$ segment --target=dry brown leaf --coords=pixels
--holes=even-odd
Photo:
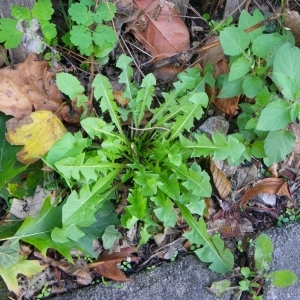
[[[218,98],[219,91],[215,86],[212,90],[212,88],[208,86],[206,86],[206,91],[212,100],[212,103],[219,109],[227,114],[231,116],[235,115],[238,108],[239,96],[237,96],[229,98]],[[216,65],[215,63],[215,68],[214,77],[216,77],[220,75],[225,74],[229,72],[229,68],[227,59],[223,57]]]
[[[18,64],[13,67],[7,67],[0,70],[0,88],[2,96],[0,102],[0,111],[13,116],[16,118],[22,118],[32,112],[33,108],[36,110],[48,110],[56,113],[62,105],[62,101],[60,97],[60,92],[57,87],[55,81],[55,73],[48,71],[48,63],[45,61],[39,61],[34,54],[30,54],[25,62]],[[60,113],[57,114],[60,118]]]
[[[135,37],[154,58],[152,63],[185,51],[190,48],[190,41],[188,29],[177,13],[175,8],[171,2],[155,0],[151,3],[147,0],[133,0],[134,8],[140,10],[140,11],[145,10],[135,22],[131,25],[131,29]],[[182,69],[174,66],[165,66],[155,71],[155,76],[163,80],[168,80]]]
[[[185,51],[189,49],[190,42],[188,29],[170,4],[166,1],[162,7],[160,7],[160,0],[155,0],[147,7],[150,1],[146,0],[133,0],[134,8],[143,9],[147,8],[144,16],[145,18],[146,26],[145,30],[138,32],[137,28],[133,31],[135,36],[151,54],[153,56],[164,54],[168,54],[173,55]],[[159,7],[162,9],[158,12]]]
[[[56,141],[62,137],[67,131],[59,119],[51,111],[36,111],[20,120],[13,118],[6,122],[7,132],[6,138],[12,145],[25,145],[17,154],[18,160],[25,164],[30,164],[36,161],[46,153]]]
[[[22,118],[31,113],[33,107],[32,103],[25,93],[20,89],[20,85],[17,84],[13,79],[6,75],[0,74],[0,110],[7,115],[11,115],[17,118]]]
[[[121,248],[119,252],[115,252],[111,254],[107,251],[103,253],[98,261],[88,264],[89,269],[92,269],[96,273],[112,280],[122,282],[131,281],[131,279],[127,278],[123,272],[115,265],[130,258],[131,261],[139,262],[139,257],[131,255],[138,250],[134,247]]]
[[[300,46],[300,16],[298,12],[296,11],[291,11],[287,9],[285,9],[284,12],[284,21],[283,25],[291,30],[295,38],[296,46]]]
[[[224,58],[224,54],[223,49],[220,43],[219,44],[213,47],[212,47],[200,52],[200,56],[201,56],[199,61],[201,65],[202,68],[205,69],[204,68],[208,62],[211,62],[214,67],[218,62]],[[204,45],[206,49],[209,45],[219,41],[219,37],[214,35],[211,35],[207,40]],[[215,73],[215,77],[216,77],[221,74],[219,74]],[[223,74],[225,73],[220,73]]]
[[[265,178],[257,183],[255,186],[247,190],[243,196],[240,202],[240,206],[245,206],[249,200],[255,196],[256,195],[262,193],[275,194],[279,196],[286,196],[291,199],[291,195],[287,183],[284,179],[280,178]]]
[[[231,190],[231,184],[224,173],[216,166],[213,160],[210,160],[210,171],[212,176],[213,182],[216,188],[221,199],[225,200]]]

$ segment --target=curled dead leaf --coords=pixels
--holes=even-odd
[[[285,182],[283,178],[265,178],[257,183],[255,186],[247,190],[243,196],[240,202],[240,206],[244,206],[247,204],[248,200],[252,198],[256,195],[262,193],[275,194],[279,196],[286,196],[291,199],[292,198],[286,180]]]
[[[18,160],[25,164],[30,164],[41,158],[51,147],[54,143],[64,135],[67,131],[57,116],[50,111],[36,111],[19,120],[14,118],[6,122],[7,131],[6,138],[8,142],[14,145],[25,145],[17,154]]]
[[[213,160],[211,158],[210,163],[210,172],[212,176],[213,182],[217,190],[220,197],[220,198],[224,200],[227,197],[231,190],[231,184],[229,180],[227,178],[223,171],[218,168],[215,164]]]
[[[298,12],[296,11],[290,11],[289,9],[285,9],[284,12],[284,21],[283,25],[289,29],[290,29],[293,34],[295,38],[296,46],[300,46],[300,16]]]

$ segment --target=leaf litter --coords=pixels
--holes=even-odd
[[[53,293],[65,292],[67,288],[64,282],[76,278],[75,288],[81,285],[87,285],[100,276],[116,281],[125,282],[131,280],[125,275],[132,273],[122,271],[121,263],[125,261],[130,262],[136,270],[171,259],[178,249],[183,255],[187,253],[189,246],[181,235],[182,231],[168,227],[154,237],[154,242],[139,248],[127,246],[122,237],[116,239],[113,251],[105,251],[100,244],[95,242],[93,251],[97,252],[98,258],[89,263],[82,252],[76,254],[82,258],[69,255],[65,260],[58,251],[51,249],[51,242],[44,242],[49,251],[39,249],[37,240],[32,243],[42,252],[30,250],[26,255],[32,259],[26,260],[21,256],[15,266],[0,271],[10,290],[21,297],[30,298],[47,282],[52,285]],[[78,123],[82,110],[78,108],[75,120],[70,117],[72,108],[65,104],[55,82],[56,73],[50,69],[47,62],[38,60],[32,53],[25,62],[15,66],[0,69],[0,111],[14,117],[7,122],[7,140],[12,144],[25,146],[16,156],[23,164],[31,164],[42,157],[67,130],[62,123]],[[211,198],[205,200],[207,212],[205,217],[210,234],[218,230],[224,238],[242,237],[255,231],[257,224],[261,225],[262,219],[269,214],[272,218],[265,221],[267,227],[277,217],[280,211],[265,204],[258,206],[255,197],[260,194],[265,193],[288,199],[292,198],[288,182],[280,178],[266,178],[255,183],[259,177],[250,175],[249,167],[258,172],[254,161],[248,166],[239,167],[228,173],[225,165],[210,161],[209,166],[212,181],[216,190]],[[168,2],[161,6],[164,1],[153,1],[151,5],[147,5],[148,1],[136,0],[134,1],[115,1],[120,14],[131,15],[136,8],[139,16],[134,22],[129,22],[125,25],[151,56],[150,64],[190,49],[190,36],[187,26],[181,21],[175,8]],[[14,200],[10,213],[21,219],[29,215],[38,218],[29,222],[41,222],[39,211],[50,209],[45,191],[40,187],[32,198]],[[210,96],[214,105],[213,110],[218,110],[232,117],[237,114],[239,97],[227,98],[220,98],[218,89],[210,89],[207,85],[207,92]],[[229,73],[229,66],[220,47],[214,47],[202,52],[206,60],[212,62],[215,68],[215,76]],[[297,144],[289,160],[278,166],[280,175],[290,172],[293,180],[298,180],[299,151]],[[159,68],[155,74],[158,78],[169,79],[182,68],[174,64],[164,68]],[[299,16],[295,12],[290,12],[284,24],[297,34]],[[134,227],[129,238],[134,245],[140,228]],[[19,282],[23,289],[19,290],[16,274],[21,273],[27,276],[23,283]],[[122,106],[128,105],[128,99],[115,99]],[[179,213],[177,223],[179,227],[186,222]],[[203,227],[204,222],[201,218],[193,228]],[[296,123],[293,129],[299,139],[299,127]],[[219,41],[218,39],[208,40],[206,46]],[[223,251],[221,238],[216,244]],[[8,244],[9,251],[20,251]],[[36,286],[35,290],[26,289],[25,286]],[[23,212],[25,203],[29,207],[28,211]],[[213,270],[215,262],[208,260]],[[205,255],[200,248],[197,255]],[[240,183],[231,185],[236,178]],[[190,221],[188,213],[183,218]],[[40,265],[36,258],[45,264]],[[245,212],[241,213],[241,208],[245,208]],[[224,265],[230,263],[223,260]],[[156,249],[150,251],[147,247]],[[192,233],[187,231],[186,236]]]

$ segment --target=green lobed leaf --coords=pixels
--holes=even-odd
[[[172,140],[182,134],[184,130],[188,130],[189,131],[194,125],[194,121],[195,117],[198,121],[201,118],[204,112],[202,108],[203,107],[207,107],[208,103],[208,97],[206,93],[202,92],[198,93],[194,93],[189,100],[189,102],[181,105],[181,113],[182,115],[177,116],[173,126],[171,135],[168,140]]]
[[[98,6],[95,13],[95,16],[93,16],[95,22],[100,23],[102,23],[102,21],[109,21],[113,19],[116,13],[116,7],[113,3],[104,1],[106,2],[101,2]]]
[[[122,127],[120,121],[118,114],[117,115],[118,108],[114,99],[114,98],[111,85],[108,79],[104,76],[100,74],[97,74],[92,84],[93,87],[95,88],[94,93],[96,99],[99,103],[103,113],[107,111],[108,111],[112,120],[112,121],[117,128],[120,134],[123,135]]]
[[[173,200],[178,200],[180,195],[180,190],[178,180],[176,174],[173,173],[169,174],[167,170],[164,170],[160,175],[159,179],[157,183],[159,189],[169,197]]]
[[[36,18],[39,22],[40,23],[42,23],[46,21],[50,21],[54,12],[54,9],[52,8],[52,4],[51,0],[39,0],[35,2],[33,7],[31,11],[32,15],[32,17]]]
[[[18,5],[12,5],[11,8],[11,16],[12,16],[17,20],[22,20],[20,19],[28,20],[28,22],[31,18],[31,13],[28,7],[22,7]]]
[[[105,25],[98,25],[95,29],[93,33],[92,32],[92,37],[95,44],[99,46],[101,48],[111,47],[112,45],[114,46],[117,41],[117,37],[115,32],[112,27]]]
[[[245,150],[245,146],[237,139],[233,136],[229,135],[225,136],[218,132],[217,132],[212,136],[212,140],[208,139],[205,134],[200,134],[202,135],[196,134],[194,135],[196,142],[191,141],[181,136],[180,139],[184,148],[193,150],[192,157],[208,156],[212,155],[214,160],[223,160],[229,158],[234,162],[240,158]]]
[[[84,93],[84,88],[76,77],[70,74],[66,73],[58,73],[56,76],[56,83],[60,91],[67,95],[71,100],[74,100],[77,96],[77,95],[82,93],[83,91]]]
[[[87,27],[80,25],[74,25],[71,30],[70,33],[70,39],[72,43],[76,46],[78,46],[79,50],[82,54],[89,55],[91,54],[93,49],[92,44],[92,37],[90,32],[89,32]]]
[[[148,202],[146,197],[144,197],[140,192],[139,194],[138,188],[135,188],[130,190],[130,192],[128,196],[128,202],[131,204],[126,206],[126,211],[128,211],[131,215],[131,216],[135,217],[135,220],[144,220],[146,216],[147,212],[147,208]]]
[[[61,229],[57,226],[52,236],[55,242],[64,243],[68,238],[76,240],[85,234],[77,227],[87,227],[95,222],[94,214],[97,210],[97,205],[106,202],[110,193],[107,193],[113,181],[121,170],[119,169],[114,169],[104,176],[100,176],[94,185],[85,185],[80,189],[79,194],[74,190],[67,198],[62,208],[62,220],[63,226]]]
[[[158,174],[154,174],[153,172],[147,172],[145,167],[141,166],[140,166],[138,171],[136,171],[133,178],[136,183],[140,186],[139,189],[140,193],[144,196],[152,196],[156,194],[157,190],[157,180],[159,176]]]
[[[207,289],[218,297],[220,297],[224,295],[230,288],[231,283],[230,280],[226,279],[224,280],[218,281],[214,281],[212,284],[212,285]]]
[[[3,224],[0,227],[0,241],[5,240],[9,238],[14,235],[22,224],[23,222],[23,220],[17,219],[12,219],[8,220],[4,220]]]
[[[162,192],[158,191],[156,195],[156,196],[150,198],[155,204],[158,207],[153,210],[158,219],[162,221],[165,227],[173,227],[176,223],[178,215],[177,214],[174,209],[174,205],[172,201]]]
[[[156,80],[153,74],[149,73],[151,74],[149,74],[145,76],[139,89],[135,100],[131,101],[133,102],[133,108],[131,104],[129,104],[130,109],[131,107],[132,113],[135,121],[135,125],[138,129],[140,127],[141,123],[147,109],[150,109],[154,94],[155,94],[154,90],[155,88]]]
[[[116,229],[114,225],[110,225],[108,226],[107,226],[102,236],[102,240],[104,249],[107,250],[112,249],[116,241],[120,239],[122,236],[120,232]]]
[[[209,268],[214,271],[218,273],[224,274],[232,270],[234,262],[234,258],[232,254],[229,249],[224,249],[224,243],[218,235],[215,235],[212,237],[208,235],[205,223],[202,217],[197,221],[195,219],[185,206],[183,206],[177,203],[178,208],[179,208],[182,215],[191,228],[192,230],[184,234],[185,237],[188,238],[191,243],[195,244],[202,245],[202,247],[195,251],[200,260],[204,262],[210,263]]]
[[[262,111],[260,116],[258,122],[256,129],[258,130],[267,131],[274,131],[285,128],[286,125],[292,122],[290,112],[290,104],[282,99],[279,99],[269,103]]]
[[[298,278],[295,273],[289,270],[277,270],[279,271],[270,272],[269,275],[271,277],[273,286],[284,287],[288,287],[294,284],[298,279]]]
[[[79,182],[82,176],[83,176],[87,183],[91,183],[91,181],[95,181],[99,178],[99,174],[106,174],[107,170],[111,170],[115,168],[122,168],[124,165],[110,162],[102,161],[102,158],[98,156],[91,157],[86,160],[85,157],[85,153],[81,153],[75,157],[70,157],[62,159],[55,163],[56,168],[63,176],[67,180],[74,179]]]
[[[52,40],[56,38],[57,34],[57,32],[55,24],[49,23],[44,23],[46,24],[41,24],[41,28],[43,35],[44,41],[46,44],[50,44]]]
[[[264,142],[264,149],[267,156],[271,161],[277,163],[283,160],[286,156],[292,152],[295,142],[295,136],[293,132],[287,131],[283,129],[281,130],[273,131],[269,132]]]
[[[86,5],[80,2],[81,3],[73,3],[68,10],[69,15],[70,15],[72,20],[77,23],[80,24],[87,26],[91,25],[93,22],[92,18],[92,14],[91,12]]]
[[[272,262],[273,246],[271,239],[268,235],[264,234],[260,234],[255,243],[255,249],[254,256],[256,268],[260,271],[269,269],[268,263]]]
[[[225,54],[228,55],[233,56],[242,54],[246,49],[249,45],[250,41],[250,36],[241,29],[237,27],[226,27],[220,34],[220,42],[224,51]]]
[[[93,238],[100,238],[104,232],[105,228],[110,225],[116,225],[120,223],[118,216],[114,211],[115,209],[115,205],[111,202],[107,202],[102,205],[100,209],[98,209],[94,215],[96,221],[90,225],[86,227],[80,227],[81,230],[87,235],[92,237]]]
[[[21,42],[22,40],[23,32],[19,31],[16,29],[17,23],[17,21],[12,19],[6,18],[0,18],[0,43],[4,43],[5,48],[8,49],[16,48]]]

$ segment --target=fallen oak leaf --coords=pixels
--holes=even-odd
[[[53,144],[65,134],[67,130],[57,116],[50,111],[36,111],[20,120],[13,118],[6,122],[7,133],[6,138],[8,142],[14,145],[25,145],[17,154],[18,160],[25,164],[30,164],[36,161],[46,153],[47,153]]]
[[[254,187],[247,190],[241,199],[240,204],[241,208],[247,204],[248,200],[252,198],[256,195],[262,193],[275,194],[279,196],[286,196],[291,199],[292,198],[286,180],[285,182],[283,178],[265,178],[256,184]]]
[[[107,251],[103,253],[98,261],[88,264],[88,268],[93,270],[94,272],[107,278],[111,279],[115,281],[124,282],[131,281],[131,279],[127,278],[125,275],[116,265],[117,264],[128,259],[129,257],[130,261],[139,262],[140,258],[131,254],[138,250],[134,247],[129,247],[125,248],[121,248],[120,252],[115,252],[111,254]]]

